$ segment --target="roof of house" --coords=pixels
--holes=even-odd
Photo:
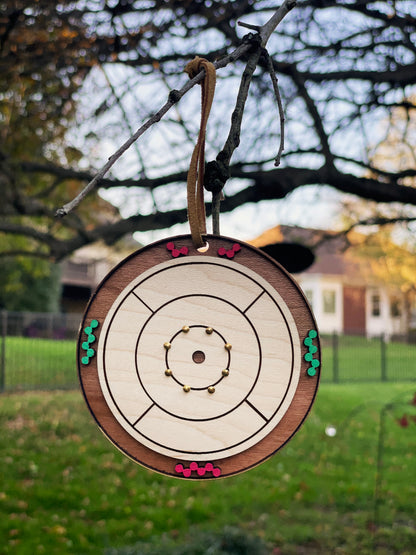
[[[273,243],[286,242],[299,244],[309,247],[315,255],[315,261],[309,268],[301,273],[308,274],[341,275],[350,279],[355,279],[362,275],[363,271],[363,260],[359,261],[348,252],[349,241],[345,235],[331,231],[298,227],[294,226],[279,225],[266,231],[258,237],[250,242],[253,246],[260,247]]]

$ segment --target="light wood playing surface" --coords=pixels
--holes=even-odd
[[[298,383],[300,368],[300,342],[296,326],[289,310],[278,293],[262,278],[236,262],[209,257],[189,257],[174,259],[149,270],[128,285],[115,301],[104,322],[98,346],[98,371],[103,394],[115,418],[132,437],[158,452],[180,459],[204,460],[208,457],[223,458],[244,451],[262,439],[279,421],[289,406]],[[191,355],[199,351],[206,357],[202,363],[195,363]],[[222,369],[229,369],[229,376],[222,377]],[[189,385],[192,391],[185,393],[182,385]],[[167,368],[172,370],[171,378],[164,375]],[[171,348],[167,351],[163,345],[171,341]],[[214,393],[208,393],[208,386],[216,387]],[[225,350],[225,343],[231,344],[231,351]],[[184,326],[190,326],[188,333],[181,331]],[[214,331],[208,335],[205,330],[211,327]]]

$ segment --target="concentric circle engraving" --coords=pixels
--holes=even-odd
[[[147,320],[140,331],[137,342],[136,357],[137,375],[141,385],[156,409],[166,412],[166,417],[196,421],[212,420],[224,416],[232,411],[246,399],[257,383],[261,365],[261,350],[259,338],[253,325],[245,314],[231,302],[219,298],[213,295],[199,295],[195,294],[174,299],[158,308]],[[199,322],[203,312],[217,319],[221,316],[228,323],[212,328]],[[189,323],[190,331],[186,334],[173,330],[178,313]],[[192,360],[192,353],[204,345],[205,360],[202,371]],[[175,332],[169,338],[169,349],[162,350],[161,345],[165,344],[160,330],[171,330]],[[210,387],[216,387],[215,400],[206,398],[206,390]],[[184,400],[182,390],[186,384],[192,393]],[[191,276],[195,270],[195,265],[187,263],[185,267]],[[232,352],[225,346],[237,342],[241,345]],[[169,381],[166,378],[165,367],[172,371]],[[222,375],[223,369],[229,369],[229,376]],[[205,329],[212,329],[212,333],[207,334]],[[170,273],[169,267],[162,271]],[[222,328],[222,334],[217,328]],[[171,438],[171,445],[175,441]]]
[[[198,256],[186,259],[171,261],[150,270],[128,285],[113,305],[104,323],[99,347],[98,368],[102,391],[115,417],[129,434],[162,454],[184,459],[192,456],[196,461],[214,455],[218,458],[241,452],[267,434],[278,422],[296,391],[300,368],[300,341],[289,310],[278,294],[260,277],[236,264],[206,257],[202,263]],[[127,397],[125,387],[121,391],[117,382],[118,364],[114,364],[119,335],[127,322],[137,339],[129,365]],[[218,296],[219,283],[234,283],[237,290],[245,292],[229,300]],[[203,344],[205,351],[204,373],[197,371],[191,356]],[[204,287],[204,291],[177,296],[175,284],[186,279],[190,289]],[[130,416],[131,399],[143,394],[147,396],[142,413],[139,408]],[[184,333],[178,322],[187,321],[189,331]],[[270,384],[275,385],[274,398],[270,399]],[[206,395],[209,387],[215,387],[215,395]],[[197,434],[191,422],[198,423]],[[203,282],[199,276],[203,270],[205,277]],[[263,337],[263,350],[258,329]],[[228,369],[228,377],[221,372]]]
[[[204,325],[193,325],[191,326],[186,326],[185,337],[183,328],[171,338],[169,344],[170,346],[166,353],[166,369],[172,371],[168,373],[182,388],[186,383],[190,384],[191,390],[202,390],[214,386],[226,376],[219,371],[218,361],[223,358],[228,370],[230,363],[230,354],[226,347],[227,343],[221,335],[212,328]],[[205,351],[197,350],[193,351],[196,345],[203,346]],[[195,364],[204,364],[197,371]]]

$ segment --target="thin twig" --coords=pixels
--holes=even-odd
[[[111,155],[106,163],[94,177],[78,195],[71,201],[56,211],[56,217],[64,217],[78,206],[87,195],[92,191],[120,157],[129,149],[132,144],[152,126],[161,120],[164,115],[192,88],[203,79],[206,70],[203,70],[190,80],[179,90],[174,90],[170,92],[167,102],[128,139],[119,148],[116,152]],[[224,67],[239,58],[250,49],[250,45],[246,44],[242,44],[229,55],[225,57],[214,64],[217,69]]]
[[[241,21],[238,21],[237,24],[242,27],[247,28],[254,31],[259,32],[261,31],[261,26],[255,25]]]
[[[278,152],[275,159],[275,166],[279,165],[284,146],[284,112],[277,80],[272,61],[265,48],[267,42],[271,34],[280,22],[296,5],[296,0],[286,0],[265,25],[260,27],[242,22],[237,22],[242,26],[257,31],[257,35],[246,36],[246,42],[251,45],[251,52],[241,79],[235,107],[232,115],[230,131],[223,149],[217,154],[216,161],[209,164],[209,180],[207,174],[205,188],[212,192],[213,232],[215,226],[219,231],[219,217],[220,203],[217,197],[222,191],[226,181],[229,177],[229,167],[231,158],[234,151],[239,145],[242,119],[250,85],[261,54],[265,54],[267,64],[278,106],[280,118],[280,143]]]
[[[75,209],[90,192],[97,186],[100,181],[116,162],[130,147],[137,140],[151,127],[156,123],[160,121],[165,114],[191,89],[204,78],[205,71],[203,70],[191,80],[187,81],[185,85],[179,90],[175,90],[171,91],[167,102],[128,139],[123,143],[115,153],[110,156],[108,160],[102,168],[78,195],[73,200],[57,210],[55,215],[59,217],[63,217]],[[270,36],[277,26],[282,20],[296,5],[296,0],[285,0],[269,20],[259,29],[259,35],[261,38],[261,44],[264,48]],[[217,69],[225,67],[230,63],[237,60],[252,49],[252,43],[245,41],[231,53],[214,64]]]
[[[265,57],[268,69],[271,79],[277,103],[279,112],[280,124],[280,142],[278,152],[275,158],[274,163],[276,167],[280,165],[281,157],[282,153],[284,149],[285,131],[284,126],[285,120],[284,111],[276,74],[274,70],[273,62],[271,58],[266,49],[264,49],[263,53]]]
[[[134,134],[134,129],[129,120],[128,115],[118,94],[107,72],[104,67],[100,64],[100,68],[115,100],[121,112],[123,119],[125,125],[129,134]],[[137,143],[136,141],[135,145],[135,151],[140,165],[142,169],[141,170],[142,177],[146,177],[145,166],[144,161]]]
[[[228,167],[234,150],[239,146],[240,140],[240,134],[245,105],[253,75],[258,63],[261,53],[261,49],[256,49],[250,56],[248,60],[242,76],[234,110],[231,117],[231,122],[232,122],[229,134],[222,150],[218,155],[217,158],[223,164]]]
[[[214,235],[220,235],[220,207],[223,196],[222,192],[217,192],[212,194],[212,230]]]
[[[265,47],[271,35],[279,24],[283,19],[297,4],[297,0],[286,0],[267,22],[262,27],[259,34],[260,34],[262,41],[262,46]]]
[[[229,164],[234,151],[239,145],[242,120],[245,106],[252,78],[262,52],[262,49],[258,47],[250,55],[247,62],[242,76],[234,110],[231,117],[231,127],[226,141],[223,148],[217,155],[216,160],[207,164],[204,181],[204,188],[212,192],[212,224],[213,232],[216,236],[220,234],[220,227],[219,223],[220,215],[220,206],[223,195],[222,190],[229,176]]]
[[[175,103],[169,100],[167,101],[163,107],[146,122],[113,154],[102,168],[79,194],[70,202],[66,204],[61,208],[56,211],[56,216],[61,217],[66,215],[79,205],[82,201],[96,186],[99,182],[115,163],[141,135],[155,123],[159,121],[173,105]]]

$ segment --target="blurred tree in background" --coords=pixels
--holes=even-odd
[[[163,229],[186,221],[185,192],[186,171],[199,126],[198,89],[194,88],[136,143],[100,183],[102,194],[113,202],[117,209],[97,195],[90,195],[72,214],[57,220],[54,210],[77,195],[110,154],[165,102],[170,90],[180,88],[188,80],[182,69],[196,54],[214,61],[236,49],[246,31],[237,25],[238,20],[262,26],[281,3],[264,0],[217,1],[213,0],[158,0],[0,1],[0,239],[1,256],[28,254],[58,261],[84,245],[100,240],[110,244],[130,232]],[[267,46],[277,72],[286,118],[286,140],[281,165],[277,169],[273,163],[279,140],[278,115],[270,78],[262,60],[255,73],[243,121],[241,145],[233,157],[221,209],[224,214],[248,203],[285,198],[296,189],[313,185],[326,186],[378,203],[379,209],[393,205],[409,226],[416,217],[415,161],[409,158],[403,164],[386,166],[383,156],[374,156],[374,148],[385,136],[385,122],[400,118],[415,118],[416,36],[416,6],[414,0],[300,0],[272,36]],[[207,136],[207,160],[215,159],[227,136],[231,114],[246,59],[241,59],[218,71],[217,90]],[[413,150],[415,138],[408,136]],[[303,225],[308,226],[308,211]]]
[[[7,257],[0,263],[0,308],[12,311],[49,312],[59,312],[61,288],[60,283],[60,270],[59,266],[37,259],[33,259],[26,257]]]

